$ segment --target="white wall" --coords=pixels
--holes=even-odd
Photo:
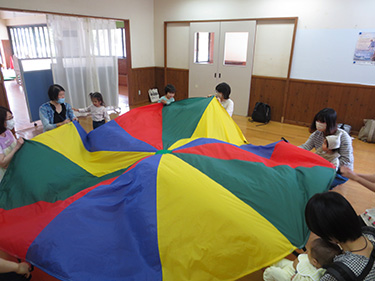
[[[280,21],[274,22],[270,21],[260,22],[257,25],[254,55],[253,70],[252,74],[254,75],[280,77],[287,78],[288,71],[294,26],[294,21],[287,20],[289,21]]]
[[[0,40],[8,40],[8,35],[6,25],[6,21],[4,20],[0,20]]]
[[[211,20],[248,18],[299,17],[296,42],[291,77],[296,78],[312,80],[367,84],[375,85],[375,66],[353,65],[352,59],[357,38],[358,31],[375,31],[375,23],[374,16],[375,0],[245,0],[159,0],[155,0],[155,57],[157,66],[163,66],[163,22],[177,20]]]
[[[45,24],[47,23],[46,16],[45,14],[32,14],[29,16],[25,16],[17,17],[10,19],[6,19],[5,21],[7,26],[11,26],[28,25],[41,24]]]
[[[171,68],[175,68],[188,69],[189,67],[189,28],[190,28],[189,24],[182,23],[184,24],[168,24],[167,29],[167,38],[169,38],[167,42],[167,66]]]
[[[375,66],[353,65],[351,61],[357,38],[356,34],[360,31],[375,31],[375,21],[373,16],[375,8],[375,0],[230,0],[125,0],[110,0],[106,1],[80,0],[63,0],[59,1],[41,0],[0,0],[0,8],[13,8],[21,10],[44,11],[124,19],[129,19],[130,23],[132,58],[132,67],[163,66],[164,60],[163,43],[163,33],[164,21],[181,20],[233,19],[244,18],[299,17],[295,51],[291,77],[301,79],[368,84],[375,85]],[[176,66],[187,63],[183,62],[176,62]],[[336,44],[336,48],[330,47]]]
[[[139,0],[135,1],[129,0],[111,0],[103,1],[81,0],[62,0],[58,1],[42,0],[0,0],[0,9],[2,8],[37,11],[84,15],[120,19],[126,19],[130,20],[131,49],[132,51],[132,68],[155,66],[154,51],[154,0]]]

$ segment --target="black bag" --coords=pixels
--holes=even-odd
[[[259,122],[267,124],[270,121],[271,117],[271,109],[269,105],[261,102],[257,102],[255,105],[253,112],[251,116],[252,120],[256,122]]]

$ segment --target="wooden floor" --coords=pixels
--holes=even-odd
[[[248,121],[248,118],[240,116],[234,116],[233,119],[239,126],[248,141],[255,145],[265,145],[279,140],[282,136],[294,145],[301,145],[306,141],[309,135],[308,128],[296,125],[284,124],[277,122],[270,122],[269,124],[262,126],[255,126],[260,123],[252,123]],[[333,189],[333,191],[340,193],[350,202],[358,214],[362,213],[365,209],[375,207],[375,192],[372,192],[357,183],[352,181],[349,181]],[[368,173],[375,174],[375,144],[366,143],[355,138],[353,139],[354,159],[354,170],[359,173]],[[261,270],[238,280],[245,281],[259,281],[263,280]],[[309,242],[317,236],[311,235]]]
[[[238,125],[249,142],[255,145],[265,145],[280,140],[282,136],[294,145],[300,145],[305,142],[309,135],[308,128],[304,127],[276,122],[272,122],[263,126],[255,126],[258,124],[249,122],[247,117],[233,115],[233,119]],[[348,199],[358,214],[362,212],[367,208],[375,207],[375,193],[368,190],[355,182],[350,181],[335,188],[334,191],[340,193]],[[357,139],[353,139],[354,157],[355,158],[354,171],[361,173],[375,173],[375,144],[365,143]],[[35,280],[42,281],[56,280],[37,269],[33,275]],[[245,281],[258,281],[262,280],[262,271],[259,271],[238,280]],[[18,134],[28,138],[36,134],[40,133],[40,129],[37,132],[35,128],[17,131]],[[91,130],[91,119],[88,117],[81,118],[80,122],[87,132]],[[127,107],[122,113],[130,109]],[[117,115],[112,115],[113,119]]]

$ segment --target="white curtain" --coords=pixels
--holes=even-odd
[[[51,45],[52,68],[54,83],[59,84],[66,90],[66,100],[74,107],[84,107],[90,105],[91,101],[88,95],[91,92],[100,92],[103,96],[106,106],[118,107],[118,60],[115,51],[115,40],[116,22],[112,20],[72,17],[53,15],[47,15],[47,23],[50,35]]]

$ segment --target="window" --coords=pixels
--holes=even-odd
[[[116,28],[116,30],[111,30],[109,35],[108,30],[93,30],[93,38],[94,42],[101,38],[101,40],[97,42],[99,44],[95,44],[95,48],[91,52],[96,56],[108,56],[111,54],[121,58],[126,58],[126,51],[125,32],[125,28]],[[108,41],[115,43],[108,45]],[[111,46],[111,53],[108,47],[108,46]]]
[[[26,26],[8,27],[13,54],[17,56],[20,59],[51,58],[51,43],[48,30],[47,25],[34,25],[32,26]],[[110,40],[115,43],[111,45],[111,52],[106,46],[108,46],[107,42],[100,41],[98,45],[91,51],[93,55],[100,56],[108,56],[112,54],[118,57],[126,57],[125,27],[114,29],[109,35],[108,30],[93,30],[93,39],[95,42],[99,38],[105,38],[105,40]],[[77,34],[70,34],[67,30],[63,36],[70,36],[74,35],[77,36]]]
[[[194,56],[194,63],[203,63],[212,64],[213,62],[214,39],[214,33],[212,32],[196,32],[195,35],[195,42],[194,47],[195,45]]]
[[[225,44],[224,61],[224,65],[237,65],[246,66],[247,57],[248,43],[248,32],[225,32]]]
[[[125,32],[125,28],[121,27],[116,29],[116,53],[118,57],[122,57],[125,58],[126,56],[126,41]]]
[[[8,27],[8,30],[10,37],[11,44],[14,55],[21,59],[34,58],[51,58],[51,52],[49,34],[46,25],[34,25],[32,26],[26,26]]]

